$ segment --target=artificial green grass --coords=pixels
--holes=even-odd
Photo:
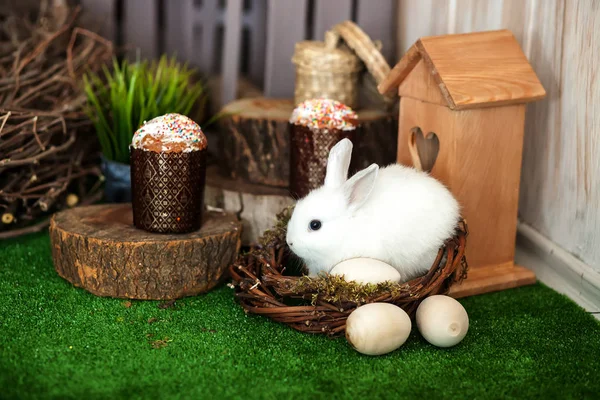
[[[470,330],[463,342],[451,349],[438,349],[425,342],[415,330],[402,348],[386,356],[370,357],[357,354],[342,338],[333,340],[301,333],[261,317],[247,316],[235,302],[231,289],[224,286],[206,295],[180,300],[172,308],[159,308],[160,303],[99,298],[74,287],[56,275],[52,267],[48,235],[39,234],[0,243],[0,398],[111,398],[269,399],[296,398],[424,398],[480,399],[491,398],[600,398],[600,324],[571,301],[541,284],[460,300],[470,314]]]

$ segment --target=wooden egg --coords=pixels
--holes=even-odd
[[[459,343],[465,336],[469,327],[469,320],[467,312],[461,304],[456,300],[448,296],[440,295],[435,295],[429,297],[422,301],[417,310],[416,315],[416,321],[418,329],[424,338],[430,343],[439,347],[450,347]]]
[[[358,283],[364,284],[368,283],[375,284],[387,281],[390,281],[395,283],[400,282],[401,276],[397,270],[388,264],[378,260],[370,258],[355,258],[343,261],[336,265],[329,273],[333,275],[343,275],[346,281],[354,281]]]
[[[372,303],[361,306],[351,313],[346,322],[346,337],[348,342],[354,349],[363,354],[370,355],[380,355],[388,353],[395,350],[405,343],[411,331],[412,324],[410,318],[406,312],[399,307],[388,303]]]

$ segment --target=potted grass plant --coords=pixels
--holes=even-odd
[[[110,202],[127,202],[131,200],[131,187],[129,161],[129,148],[134,132],[146,121],[167,113],[177,113],[186,115],[200,123],[204,121],[204,112],[207,96],[204,83],[198,80],[195,70],[177,62],[174,58],[163,57],[156,61],[138,61],[134,62],[113,60],[112,68],[105,67],[101,73],[89,73],[84,76],[84,87],[87,98],[86,114],[93,122],[102,152],[102,168],[105,179],[105,199]]]

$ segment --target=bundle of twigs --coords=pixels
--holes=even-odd
[[[402,308],[412,317],[421,301],[431,295],[446,293],[452,284],[466,278],[467,264],[465,255],[467,228],[464,221],[459,224],[455,236],[447,241],[439,251],[436,259],[427,274],[404,283],[358,284],[354,282],[346,282],[343,277],[328,275],[314,277],[289,275],[290,264],[289,260],[290,252],[285,239],[287,222],[292,214],[289,208],[278,215],[278,222],[275,227],[264,234],[259,245],[246,254],[241,255],[230,269],[236,291],[236,296],[246,312],[265,316],[303,332],[337,336],[344,332],[347,319],[351,312],[361,305],[374,302],[386,302],[394,304]]]
[[[113,53],[112,44],[94,33],[76,26],[79,9],[70,10],[61,0],[51,4],[43,1],[36,17],[8,14],[0,22],[0,239],[40,230],[45,227],[50,213],[64,207],[93,202],[99,198],[102,175],[98,167],[96,142],[91,123],[83,112],[85,101],[80,79],[84,72],[97,69],[111,59]]]

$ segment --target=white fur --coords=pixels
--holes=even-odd
[[[454,234],[459,217],[459,205],[448,189],[434,178],[423,172],[396,164],[380,169],[375,164],[359,172],[342,184],[326,185],[313,191],[303,199],[298,201],[288,225],[287,241],[292,251],[304,260],[311,276],[328,271],[341,261],[358,257],[374,258],[389,264],[398,270],[404,281],[423,274],[430,268],[442,243]],[[339,170],[347,166],[343,163],[328,162],[328,175],[347,176],[347,172]],[[310,231],[309,224],[312,219],[321,220],[322,226],[318,231]],[[352,146],[345,142],[346,151],[351,152]],[[337,159],[344,159],[337,154]]]

